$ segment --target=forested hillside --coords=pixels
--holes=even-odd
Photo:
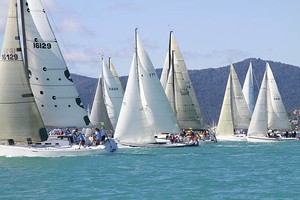
[[[228,66],[217,68],[212,68],[200,70],[189,70],[189,72],[197,97],[199,104],[205,120],[207,123],[218,122],[219,115],[223,99],[224,94],[229,72],[229,64]],[[284,103],[287,111],[288,112],[300,106],[300,68],[298,67],[277,62],[268,61],[271,67]],[[265,69],[266,60],[250,58],[240,62],[233,64],[237,73],[242,87],[248,69],[249,63],[252,62],[253,69],[255,76],[255,83],[257,84],[255,87],[255,98],[258,93],[258,87],[260,86],[262,77]],[[89,104],[90,109],[91,108],[98,79],[72,74],[74,81],[86,108]],[[123,86],[125,87],[127,81],[127,77],[120,77]],[[161,69],[158,68],[157,73],[160,77]]]

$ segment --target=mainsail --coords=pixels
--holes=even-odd
[[[187,129],[191,128],[194,129],[198,129],[204,126],[204,122],[192,83],[182,55],[178,45],[175,39],[173,32],[171,30],[169,41],[169,51],[167,54],[165,62],[160,81],[167,95],[172,108],[175,114],[177,120],[181,129]]]
[[[113,65],[111,57],[109,57],[109,68],[113,76],[118,84],[119,91],[120,89],[124,95],[124,90],[123,88],[120,80],[116,70],[115,69],[114,65]]]
[[[119,141],[125,143],[132,143],[136,144],[147,143],[155,143],[154,134],[164,132],[172,133],[179,132],[179,128],[169,103],[155,70],[146,51],[145,50],[136,30],[135,35],[135,40],[136,50],[134,54],[126,88],[120,114],[114,137]]]
[[[22,1],[23,7],[21,11],[25,40],[24,46],[26,47],[25,59],[29,67],[30,83],[38,108],[44,122],[47,127],[87,127],[90,123],[87,113],[83,106],[82,102],[76,89],[64,59],[62,55],[55,36],[49,23],[44,9],[40,1],[32,0]]]
[[[17,0],[11,0],[10,3],[9,10],[1,55],[2,55],[2,59],[0,62],[0,108],[2,116],[0,118],[0,140],[7,141],[5,140],[12,139],[15,141],[26,141],[27,138],[31,138],[34,141],[45,141],[48,136],[37,107],[29,83],[27,66],[24,66],[21,47],[20,44],[20,36],[18,28],[17,7]]]

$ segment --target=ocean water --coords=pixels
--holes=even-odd
[[[300,141],[282,142],[263,144],[240,142],[219,142],[215,144],[207,144],[197,147],[166,149],[162,148],[150,149],[141,148],[121,149],[114,155],[89,156],[85,157],[39,158],[0,158],[0,199],[79,199],[217,199],[300,199]]]

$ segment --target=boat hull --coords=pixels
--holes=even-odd
[[[132,147],[141,148],[174,148],[185,147],[188,145],[181,143],[160,143],[140,144],[122,143],[118,143],[118,147],[119,146],[122,148],[134,148]]]
[[[280,137],[274,138],[266,137],[252,136],[248,136],[247,139],[248,142],[271,142],[286,141],[296,141],[300,139],[298,138],[288,138]]]
[[[219,136],[217,135],[216,137],[218,141],[232,141],[243,142],[241,141],[246,142],[247,140],[247,139],[246,135],[233,135],[223,136]]]
[[[108,139],[103,145],[84,147],[77,145],[70,145],[66,146],[54,145],[49,146],[45,145],[17,145],[19,144],[11,145],[0,145],[0,156],[11,157],[61,157],[84,156],[96,155],[107,154],[113,154],[118,150],[117,145],[113,139]]]

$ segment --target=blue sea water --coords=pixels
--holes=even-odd
[[[168,149],[164,148],[148,149],[143,148],[121,149],[114,155],[89,156],[85,157],[39,158],[0,158],[0,199],[113,199],[219,199],[300,199],[300,155],[298,151],[300,146],[300,141],[293,142],[280,142],[264,144],[241,142],[219,142],[215,144],[204,144],[200,147],[178,148]]]

